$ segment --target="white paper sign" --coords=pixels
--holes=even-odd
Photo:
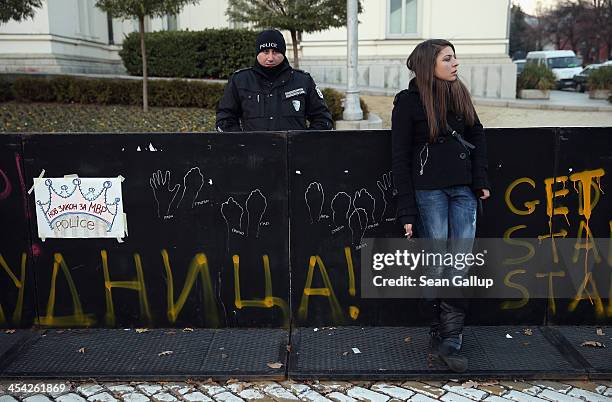
[[[38,228],[38,234],[41,239],[50,238],[123,238],[126,232],[122,201],[121,177],[114,178],[34,178],[34,187]]]

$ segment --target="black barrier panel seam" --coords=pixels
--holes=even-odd
[[[591,365],[573,346],[559,331],[550,326],[543,326],[538,328],[544,336],[559,352],[574,368],[582,370],[588,373],[594,369]]]
[[[40,322],[41,315],[39,301],[39,289],[36,269],[38,257],[34,255],[33,249],[35,236],[34,237],[33,225],[36,218],[35,202],[31,211],[30,208],[30,203],[29,194],[24,194],[24,211],[29,211],[26,217],[28,240],[29,250],[25,251],[28,257],[28,268],[30,268],[31,276],[33,278],[34,292],[34,312],[37,322]],[[24,185],[27,185],[25,180],[29,177],[35,177],[26,170],[26,135],[20,135],[20,143],[21,151],[20,166],[16,166],[18,173],[20,168],[23,173],[23,177]]]
[[[291,242],[292,244],[291,227],[292,205],[291,201],[292,187],[291,175],[293,170],[292,159],[290,155],[292,141],[292,137],[288,132],[284,134],[285,142],[286,170],[287,190],[286,194],[287,208],[287,264],[289,284],[288,293],[289,319],[289,324],[287,329],[288,333],[287,345],[285,359],[285,367],[284,374],[285,378],[289,378],[289,366],[291,363],[291,357],[293,348],[292,343],[292,331],[294,324],[293,304],[292,301],[293,298],[292,275]]]

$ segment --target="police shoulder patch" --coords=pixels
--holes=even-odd
[[[324,98],[322,91],[318,88],[320,87],[316,86],[315,89],[318,95],[321,99],[325,99]]]

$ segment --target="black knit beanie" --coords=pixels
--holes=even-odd
[[[274,49],[283,54],[284,56],[286,49],[286,44],[283,35],[279,31],[271,29],[273,30],[266,30],[262,32],[257,36],[256,43],[256,56],[260,52],[269,49]]]

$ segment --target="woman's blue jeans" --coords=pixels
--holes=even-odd
[[[475,195],[468,186],[454,186],[443,189],[429,190],[416,190],[415,194],[419,215],[416,229],[419,237],[434,240],[432,252],[449,253],[471,253],[474,241],[476,229],[477,199]],[[432,331],[437,332],[457,349],[461,348],[463,327],[466,305],[465,300],[460,299],[444,300],[437,300],[436,288],[425,288],[424,295],[426,301],[436,306],[435,317],[432,318]],[[454,276],[465,276],[470,268],[446,267],[428,267],[428,278],[450,278]]]

